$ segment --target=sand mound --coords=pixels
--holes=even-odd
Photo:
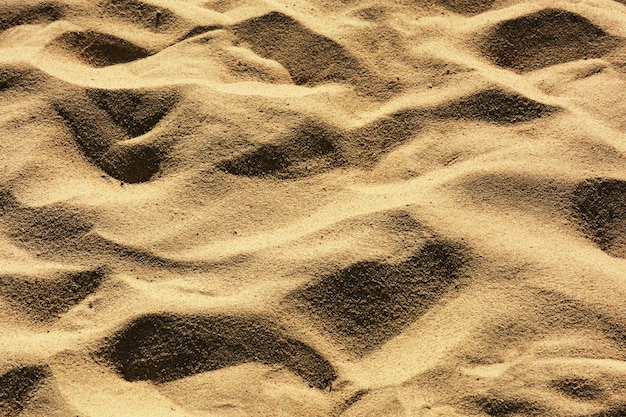
[[[487,56],[497,65],[521,72],[531,71],[554,65],[577,60],[599,58],[620,45],[621,41],[609,35],[603,30],[582,16],[559,9],[545,9],[535,13],[506,21],[496,25],[484,39],[482,49],[483,53]]]
[[[65,13],[65,9],[59,4],[51,2],[42,2],[38,3],[32,2],[25,2],[34,4],[6,5],[0,7],[0,32],[16,26],[31,24],[45,24],[53,22],[62,18]]]
[[[108,0],[100,3],[100,8],[105,15],[110,16],[151,31],[158,32],[175,30],[181,23],[182,19],[170,10],[166,8],[139,1],[127,0]]]
[[[57,318],[68,311],[74,306],[96,291],[104,278],[104,273],[99,270],[65,274],[58,277],[46,277],[42,279],[37,279],[18,277],[0,277],[0,296],[7,300],[17,311],[25,312],[31,315],[37,320],[42,320],[46,321]]]
[[[155,144],[128,142],[128,140],[149,133],[170,112],[176,102],[175,93],[146,91],[147,92],[87,90],[84,97],[67,101],[59,101],[54,104],[56,110],[70,128],[81,151],[98,167],[110,176],[126,183],[139,183],[148,181],[158,173],[162,162],[165,156],[164,151]],[[112,121],[106,124],[102,119]],[[107,114],[102,114],[101,109]]]
[[[626,158],[624,108],[626,101],[626,9],[621,1],[486,0],[257,2],[246,0],[76,0],[30,1],[6,0],[0,7],[0,202],[0,416],[32,417],[381,416],[501,416],[610,417],[626,415],[626,260]]]
[[[539,103],[522,96],[495,89],[490,89],[477,93],[434,111],[435,116],[446,118],[454,118],[464,120],[481,121],[506,125],[526,122],[543,117],[555,112],[557,108]]]
[[[103,67],[130,62],[148,57],[151,54],[145,49],[125,40],[109,34],[93,31],[86,31],[84,32],[67,32],[55,39],[49,46],[51,49],[59,49],[75,57],[82,62],[93,67]]]
[[[439,242],[431,242],[406,261],[396,264],[367,261],[358,262],[329,276],[322,277],[318,282],[292,294],[293,299],[304,312],[315,314],[326,331],[336,334],[350,345],[354,351],[360,354],[367,352],[395,336],[424,313],[448,290],[455,287],[463,261],[459,251],[448,244]]]
[[[145,134],[154,128],[172,109],[176,103],[176,98],[174,94],[164,91],[97,90],[88,90],[87,95],[97,106],[106,111],[116,125],[124,129],[130,137],[136,137]]]
[[[492,8],[496,2],[496,0],[436,0],[436,4],[437,3],[445,7],[450,10],[460,14],[468,15],[472,15],[481,13],[486,11]]]
[[[196,374],[250,362],[258,362],[281,365],[307,381],[311,386],[320,389],[327,388],[336,376],[331,364],[309,347],[280,333],[274,328],[258,319],[242,317],[192,317],[168,315],[148,315],[134,321],[111,339],[101,353],[103,357],[110,361],[126,380],[131,381],[149,380],[158,383],[173,381]]]
[[[0,376],[0,410],[6,417],[11,417],[20,415],[38,387],[49,376],[49,372],[46,367],[38,366],[27,366],[14,369]]]
[[[11,218],[6,220],[10,224],[15,226],[11,235],[24,242],[29,242],[45,244],[59,244],[61,240],[75,239],[85,234],[92,228],[92,224],[88,218],[80,213],[62,206],[46,206],[48,207],[28,208],[24,208],[20,210],[16,210]]]
[[[575,209],[584,231],[603,250],[613,256],[626,257],[626,243],[625,239],[626,233],[626,182],[621,180],[597,178],[582,182],[576,189],[573,198]]]
[[[235,26],[234,31],[241,41],[246,43],[256,53],[261,56],[278,62],[288,70],[292,77],[294,83],[298,85],[315,85],[327,82],[349,82],[358,83],[362,78],[367,77],[367,71],[361,66],[356,58],[351,56],[342,46],[330,39],[316,33],[305,27],[289,16],[277,12],[273,12],[266,15],[243,22]]]
[[[32,93],[40,90],[48,77],[43,73],[35,68],[23,65],[8,65],[0,68],[0,94],[5,93]]]
[[[231,174],[253,177],[263,177],[294,178],[319,173],[325,170],[335,168],[342,164],[342,156],[337,146],[343,141],[338,133],[332,133],[331,129],[311,123],[296,128],[276,144],[266,144],[236,158],[222,162],[218,165],[219,169]]]

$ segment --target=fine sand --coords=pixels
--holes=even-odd
[[[403,416],[481,416],[626,417],[626,1],[622,0],[53,0],[0,0],[0,417]]]

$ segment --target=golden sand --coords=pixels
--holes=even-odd
[[[0,11],[0,417],[399,416],[483,416],[624,417],[626,411],[626,0],[404,0],[398,1],[332,0],[1,0]]]

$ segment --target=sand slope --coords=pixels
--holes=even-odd
[[[626,415],[626,2],[606,0],[488,0],[362,1],[134,0],[4,0],[0,6],[0,252],[0,416],[103,417],[138,416],[498,416],[617,417]]]

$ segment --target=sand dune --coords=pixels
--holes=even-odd
[[[0,7],[0,168],[0,416],[179,416],[516,416],[613,417],[626,415],[626,2],[607,0],[424,0],[381,1],[118,0],[5,0]]]

